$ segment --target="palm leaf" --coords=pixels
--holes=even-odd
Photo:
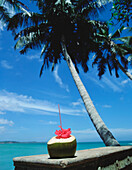
[[[132,56],[131,54],[128,58],[129,63],[131,60],[132,62]]]
[[[113,65],[112,59],[108,53],[107,55],[107,59],[106,57],[107,61],[108,67],[110,74],[111,76],[112,74],[112,69],[114,68]]]
[[[3,3],[3,5],[7,6],[6,5],[8,4],[16,10],[19,11],[19,10],[23,11],[23,12],[28,14],[29,15],[31,14],[27,11],[28,9],[28,7],[23,3],[17,0],[4,0]]]
[[[116,30],[116,32],[110,37],[113,38],[120,37],[121,32],[126,28],[123,26],[121,28]]]
[[[40,25],[28,27],[20,31],[20,32],[16,34],[14,38],[15,40],[23,36],[27,36],[31,33],[35,33],[37,35],[35,36],[42,34],[40,35],[45,34],[45,37],[48,37],[46,35],[47,33],[49,37],[49,26],[47,24],[43,23],[40,24]],[[45,40],[44,36],[43,39]]]
[[[98,75],[101,80],[102,75],[105,73],[106,69],[106,63],[107,63],[105,58],[103,57],[99,60],[98,65],[98,73],[99,71]]]
[[[127,59],[130,64],[132,65],[132,55],[130,55]]]
[[[22,11],[30,17],[31,17],[31,13],[27,11],[27,10],[22,7],[18,5],[18,6],[21,10]]]
[[[44,23],[43,24],[42,26],[44,27],[45,20],[45,16],[41,15],[42,14],[32,13],[30,17],[29,15],[25,13],[26,14],[21,13],[17,13],[17,14],[13,16],[13,17],[9,19],[9,21],[7,25],[7,29],[12,31],[14,34],[18,28],[21,27],[26,27],[30,26],[28,27],[39,25],[40,23]],[[38,29],[40,28],[38,27],[37,27]]]
[[[49,42],[49,41],[43,46],[40,57],[41,59],[46,50],[48,46]]]
[[[115,38],[114,39],[114,40],[118,40],[124,42],[124,43],[129,45],[132,46],[132,36],[126,36],[128,37]]]
[[[4,22],[8,22],[9,18],[10,18],[9,13],[5,7],[1,6],[0,7],[0,20],[3,20]]]
[[[117,46],[117,51],[118,49],[122,51],[123,55],[132,54],[132,49],[129,45],[125,44],[117,44],[116,48]]]
[[[41,46],[41,44],[43,40],[40,39],[42,38],[41,35],[37,35],[36,33],[32,32],[30,34],[26,36],[20,37],[15,46],[15,50],[16,49],[24,47],[20,52],[22,54],[26,53],[29,48],[31,49],[36,48],[40,48]]]
[[[43,63],[40,70],[40,78],[41,76],[42,75],[45,63],[43,61]]]
[[[112,2],[114,0],[94,0],[88,1],[90,2],[83,0],[79,0],[81,1],[77,1],[75,2],[74,0],[75,9],[76,11],[80,11],[80,13],[84,14],[86,16],[92,16],[93,14],[97,16],[96,17],[100,14],[100,11],[101,13],[103,9],[104,11],[104,6],[107,5],[107,4]]]

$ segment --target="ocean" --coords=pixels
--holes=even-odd
[[[27,156],[33,155],[46,154],[48,153],[47,148],[47,144],[45,143],[4,143],[0,143],[0,170],[13,170],[14,168],[13,163],[13,159],[14,157]],[[81,150],[95,148],[104,147],[105,145],[101,142],[83,142],[81,143],[77,143],[77,150]],[[132,141],[124,141],[119,143],[122,145],[123,146],[132,145]]]

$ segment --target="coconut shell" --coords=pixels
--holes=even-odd
[[[47,144],[48,150],[48,152],[51,158],[60,158],[73,157],[76,151],[76,145],[77,147],[76,138],[72,135],[69,136],[71,137],[64,139],[62,138],[58,139],[55,137],[51,138],[48,142]]]

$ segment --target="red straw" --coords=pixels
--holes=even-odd
[[[59,103],[58,105],[59,112],[60,122],[60,126],[62,127],[61,117],[60,108]]]

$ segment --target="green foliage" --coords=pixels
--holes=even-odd
[[[7,9],[2,6],[0,6],[0,20],[6,21],[6,23],[9,19],[9,14],[7,10]]]
[[[110,22],[111,20],[111,24],[112,24],[114,20],[115,20],[122,25],[124,25],[126,23],[128,27],[130,22],[131,22],[132,16],[132,1],[130,0],[114,0],[113,5],[111,12],[112,12],[112,16]]]
[[[100,38],[99,46],[98,50],[99,50],[98,54],[97,52],[94,58],[93,67],[96,63],[98,65],[98,69],[99,73],[98,74],[100,78],[105,73],[106,67],[107,65],[109,70],[109,71],[112,76],[112,70],[115,70],[115,73],[116,77],[119,77],[118,71],[119,67],[118,63],[120,61],[126,71],[128,68],[128,63],[131,59],[132,49],[132,37],[130,36],[125,37],[121,37],[121,35],[122,31],[128,29],[127,27],[122,26],[121,28],[116,31],[112,34],[105,33],[105,32],[100,35],[101,34],[97,34],[98,38],[99,40]],[[130,56],[129,57],[127,60],[126,56]],[[103,35],[104,33],[104,37]],[[119,61],[118,60],[119,58]]]

